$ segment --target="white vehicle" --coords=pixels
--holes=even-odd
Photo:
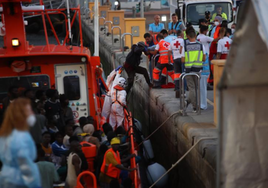
[[[229,28],[234,21],[233,6],[232,0],[172,0],[170,4],[170,14],[177,13],[179,19],[183,21],[184,23],[185,24],[190,22],[197,31],[199,30],[199,20],[205,18],[205,12],[209,10],[211,17],[211,21],[213,21],[212,17],[213,18],[217,15],[217,11],[216,9],[217,5],[220,5],[222,9],[222,13],[226,13],[225,14],[227,18]]]

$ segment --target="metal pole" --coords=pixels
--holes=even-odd
[[[99,15],[98,0],[95,0],[94,3],[94,56],[99,56]]]
[[[69,1],[69,0],[66,1],[67,13],[68,24],[69,36],[69,40],[70,44],[72,44],[72,40],[71,42],[72,38],[71,29],[70,16]]]
[[[220,89],[215,92],[218,92],[218,98],[215,99],[218,101],[216,101],[218,105],[217,106],[217,125],[216,125],[218,128],[218,135],[219,137],[217,145],[218,147],[217,146],[216,169],[216,188],[220,188],[221,186],[221,163],[222,145],[221,145],[223,138],[222,133],[223,135],[223,115],[222,111],[223,105],[223,89],[220,85]]]
[[[140,0],[140,17],[143,18],[144,18],[144,0]]]
[[[200,76],[197,76],[198,83],[197,84],[197,89],[196,87],[197,91],[197,114],[200,115],[201,113],[201,100],[200,85]]]

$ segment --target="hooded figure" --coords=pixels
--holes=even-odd
[[[107,78],[106,84],[109,90],[106,95],[104,101],[102,112],[102,124],[105,123],[110,114],[111,110],[112,100],[111,101],[111,96],[113,89],[113,88],[117,82],[118,78],[120,78],[122,70],[120,68],[117,72],[117,70],[113,70],[109,75]]]
[[[117,82],[114,82],[115,86],[114,85],[111,98],[112,102],[111,111],[109,122],[110,124],[113,128],[115,131],[116,126],[118,127],[122,125],[123,124],[124,116],[124,108],[126,105],[126,98],[127,94],[124,88],[126,86],[126,82],[125,78],[121,77],[119,78],[118,78]]]

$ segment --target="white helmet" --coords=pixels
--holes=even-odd
[[[118,79],[118,85],[122,86],[120,87],[125,87],[127,85],[126,82],[125,78],[121,77],[119,78]]]

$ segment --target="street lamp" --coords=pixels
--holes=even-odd
[[[165,15],[164,14],[161,18],[162,23],[163,22],[166,22],[167,20],[167,16]]]
[[[114,4],[115,8],[115,10],[120,10],[121,9],[120,2],[119,0],[115,0]]]
[[[167,17],[168,16],[164,15],[162,16],[161,17],[161,22],[165,22],[164,23],[166,29],[166,25]]]

